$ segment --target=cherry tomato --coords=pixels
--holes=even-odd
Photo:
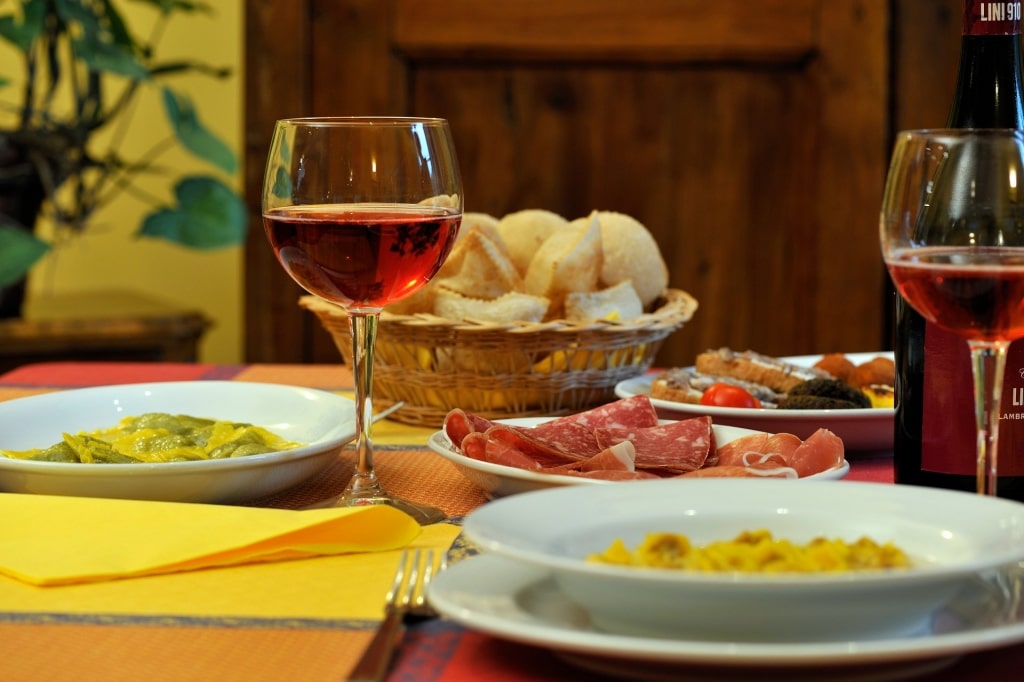
[[[747,391],[740,387],[725,383],[715,383],[705,390],[700,401],[701,405],[738,408],[761,408],[761,402]]]

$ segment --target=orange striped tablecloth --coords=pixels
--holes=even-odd
[[[0,679],[10,682],[17,680],[275,680],[332,681],[343,680],[372,636],[377,620],[296,617],[294,613],[256,617],[239,617],[216,609],[230,608],[231,600],[197,613],[153,614],[162,602],[155,594],[151,604],[139,603],[137,613],[71,610],[10,611],[0,602]],[[250,381],[305,386],[346,393],[352,387],[351,374],[342,366],[265,365],[233,366],[198,364],[99,363],[50,363],[21,367],[0,377],[0,400],[88,386],[157,381],[204,380]],[[481,492],[464,480],[450,464],[425,448],[425,441],[431,430],[386,420],[375,425],[378,473],[384,486],[397,495],[434,504],[456,519],[485,501]],[[328,498],[343,488],[354,467],[355,453],[346,447],[335,464],[316,477],[278,495],[251,503],[260,506],[297,508]],[[380,604],[391,576],[383,576]]]
[[[110,613],[101,608],[86,613],[64,610],[12,611],[0,602],[0,678],[6,682],[46,680],[151,680],[280,681],[323,682],[343,680],[370,639],[378,621],[282,617],[234,617],[221,613],[154,615],[140,603],[138,613]],[[495,639],[437,619],[409,630],[389,676],[390,681],[443,682],[493,681],[509,682],[581,679],[581,671],[561,661],[549,651]],[[351,374],[340,366],[100,363],[49,363],[22,367],[0,377],[0,401],[43,392],[96,385],[179,380],[229,380],[280,383],[343,392],[351,390]],[[440,506],[452,517],[463,515],[486,501],[480,492],[465,481],[450,464],[424,447],[431,429],[409,426],[388,420],[375,426],[381,481],[394,493]],[[1017,680],[1024,668],[1024,645],[968,655],[949,669],[920,678],[932,682]],[[296,508],[338,492],[351,474],[355,456],[347,449],[324,474],[274,497],[254,502],[259,505]],[[878,455],[853,461],[849,480],[892,482],[891,459]]]

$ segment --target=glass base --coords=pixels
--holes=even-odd
[[[353,506],[389,505],[403,511],[414,519],[421,525],[430,525],[445,520],[445,513],[439,508],[385,495],[363,496],[354,496],[347,494],[343,494],[302,508],[305,509],[316,509]]]

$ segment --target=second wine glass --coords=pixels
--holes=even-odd
[[[1024,337],[1024,186],[1024,132],[1013,130],[952,129],[901,132],[897,135],[882,202],[880,229],[882,253],[892,279],[905,301],[930,322],[964,338],[970,349],[977,442],[973,468],[978,493],[997,495],[999,427],[1007,349],[1012,341]],[[950,452],[950,458],[966,456]]]
[[[439,271],[456,239],[463,209],[461,178],[447,120],[425,118],[356,117],[287,119],[276,122],[268,156],[262,199],[263,218],[267,236],[283,269],[309,293],[344,308],[351,323],[358,459],[351,481],[335,503],[340,506],[386,504],[399,508],[426,525],[445,518],[441,510],[388,495],[378,479],[373,461],[372,426],[373,355],[380,313],[385,306],[417,292]]]

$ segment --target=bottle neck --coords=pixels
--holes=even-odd
[[[994,2],[990,0],[964,0],[964,11],[962,23],[964,36],[970,35],[977,36],[1021,35],[1021,4],[1019,0],[1007,2]]]
[[[965,0],[958,81],[948,122],[949,127],[966,128],[1009,128],[1024,129],[1024,87],[1022,81],[1020,18],[1021,2],[991,2],[983,0]]]

